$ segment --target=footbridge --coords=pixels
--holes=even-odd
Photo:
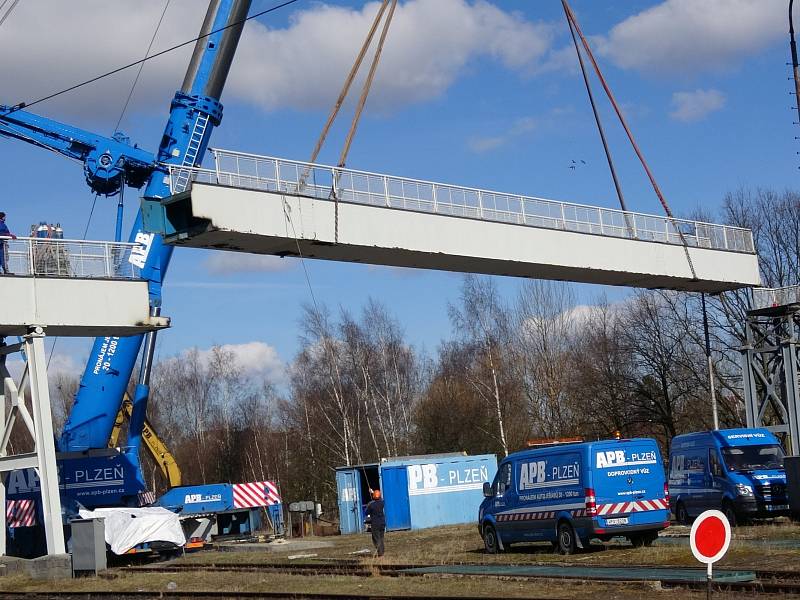
[[[729,226],[596,207],[277,158],[213,149],[214,169],[169,166],[170,198],[144,202],[145,226],[163,234],[168,244],[266,254],[398,266],[650,288],[661,288],[712,293],[760,284],[752,231]]]
[[[47,371],[48,362],[44,345],[45,335],[87,336],[106,335],[108,343],[103,356],[97,358],[97,369],[107,369],[102,357],[112,355],[118,336],[141,334],[169,326],[169,318],[150,315],[148,283],[140,274],[140,249],[134,244],[38,238],[0,239],[6,273],[0,276],[3,309],[0,313],[0,506],[6,507],[5,482],[7,472],[35,468],[41,485],[43,519],[48,555],[63,554],[65,549],[60,495]],[[9,443],[14,429],[26,431],[33,443],[33,451],[14,453]],[[15,381],[6,365],[7,356],[22,352],[25,359],[22,375]],[[6,553],[6,526],[0,528],[0,556]],[[6,344],[5,336],[19,336],[16,343]]]
[[[0,336],[25,335],[31,327],[44,327],[48,335],[83,336],[122,336],[140,334],[169,326],[169,318],[149,316],[148,282],[141,278],[136,245],[127,243],[20,237],[16,239],[0,239],[6,257],[9,274],[0,276],[3,309],[0,318]]]

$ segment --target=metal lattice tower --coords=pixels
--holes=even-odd
[[[746,345],[741,349],[747,425],[751,427],[765,426],[774,432],[784,435],[788,453],[800,453],[800,387],[798,377],[800,370],[800,285],[783,288],[754,290],[754,309],[747,312],[746,329]]]

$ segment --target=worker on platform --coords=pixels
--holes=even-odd
[[[5,222],[6,216],[5,212],[0,211],[0,267],[4,274],[9,274],[8,261],[8,253],[7,238],[16,239],[16,237],[9,229]]]
[[[367,504],[365,512],[365,522],[371,527],[372,540],[377,552],[377,556],[383,556],[384,552],[384,536],[386,527],[386,523],[384,509],[384,502],[381,496],[380,490],[374,490],[372,493],[372,500]]]

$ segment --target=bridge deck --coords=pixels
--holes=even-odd
[[[298,255],[298,247],[304,256],[332,260],[630,286],[714,292],[759,284],[759,278],[751,231],[745,229],[560,202],[279,159],[215,150],[215,170],[174,168],[170,173],[173,195],[158,205],[145,205],[145,226],[165,233],[167,243],[194,247],[217,248],[264,254]],[[688,248],[698,278],[693,280],[684,245]]]
[[[19,238],[15,240],[3,239],[10,275],[0,275],[0,293],[3,299],[3,309],[0,315],[0,336],[25,335],[30,327],[43,326],[48,335],[81,336],[122,336],[140,334],[169,326],[169,319],[164,317],[150,317],[149,310],[148,282],[140,278],[139,268],[128,260],[135,245],[122,243],[30,238]]]

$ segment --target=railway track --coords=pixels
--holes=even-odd
[[[518,567],[522,568],[534,566],[561,567],[575,567],[575,565],[546,563],[538,565],[506,565],[494,572],[501,565],[482,563],[465,566],[483,568],[482,572],[464,573],[443,571],[438,573],[419,572],[427,568],[462,567],[466,565],[370,564],[347,562],[329,563],[306,563],[294,564],[280,563],[196,564],[176,564],[160,566],[126,567],[119,570],[130,573],[173,573],[214,572],[266,573],[312,576],[318,575],[361,577],[385,576],[396,577],[411,577],[428,576],[499,577],[512,580],[567,580],[576,582],[633,583],[645,581],[658,582],[665,588],[706,589],[705,569],[691,568],[680,568],[681,572],[689,571],[697,574],[697,578],[683,579],[675,576],[675,570],[658,566],[645,567],[656,573],[663,572],[663,577],[642,578],[619,576],[619,570],[631,567],[623,565],[591,568],[595,575],[584,577],[573,573],[560,575],[551,571],[546,574],[510,573],[507,567]],[[755,573],[756,581],[734,581],[716,580],[712,582],[712,590],[733,593],[800,594],[800,571],[755,569],[747,571]],[[732,571],[728,569],[721,569],[716,572],[719,578]],[[604,569],[608,571],[608,577],[601,574]],[[342,598],[334,594],[329,597]]]
[[[48,599],[69,600],[107,600],[112,597],[116,600],[140,600],[158,598],[183,599],[189,600],[200,599],[225,600],[274,599],[297,600],[420,600],[430,598],[430,596],[371,594],[280,592],[223,592],[201,591],[145,591],[125,592],[107,591],[69,592],[50,591],[32,592],[0,592],[0,600],[44,600]],[[437,596],[435,600],[486,600],[486,596]],[[570,599],[548,596],[531,596],[520,600],[569,600]]]

